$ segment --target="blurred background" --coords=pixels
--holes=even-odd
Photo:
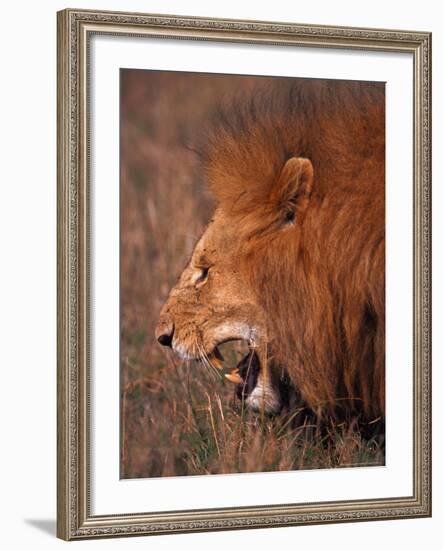
[[[374,464],[383,463],[383,452],[378,449],[376,442],[364,442],[355,432],[338,429],[329,442],[305,437],[309,426],[291,429],[291,417],[263,418],[242,410],[234,399],[232,385],[204,370],[200,364],[179,363],[155,341],[154,332],[160,309],[188,260],[195,244],[211,215],[214,205],[205,185],[196,150],[204,139],[205,128],[217,103],[227,103],[232,96],[245,94],[272,78],[278,84],[283,78],[130,70],[121,70],[121,247],[120,251],[121,315],[121,478],[128,478],[280,470]],[[235,354],[234,345],[228,353]]]

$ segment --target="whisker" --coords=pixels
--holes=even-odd
[[[221,380],[223,379],[223,377],[219,370],[215,367],[205,352],[206,360],[207,360],[209,364],[216,379]]]
[[[211,375],[216,379],[218,378],[217,374],[218,374],[215,369],[215,368],[207,357],[206,355],[206,357],[202,357],[202,360],[207,367]]]
[[[206,369],[212,374],[209,363],[208,362],[204,355],[203,351],[200,347],[198,343],[196,345],[198,352],[198,354],[197,354],[201,362]]]
[[[210,372],[214,375],[216,379],[221,379],[221,375],[220,374],[214,365],[213,365],[205,351],[204,348],[197,343],[200,355],[200,356],[205,363],[210,368]]]

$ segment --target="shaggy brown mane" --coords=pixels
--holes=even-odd
[[[231,217],[237,228],[245,261],[249,262],[250,283],[265,311],[269,312],[269,325],[273,327],[272,353],[276,363],[286,365],[289,376],[310,408],[318,413],[335,415],[338,409],[361,410],[369,420],[384,415],[385,355],[385,235],[384,159],[385,153],[384,85],[377,83],[292,79],[237,100],[227,108],[218,110],[207,143],[205,162],[207,176],[220,208]],[[297,220],[300,226],[297,234],[274,230],[280,219],[279,177],[286,162],[292,156],[311,160],[314,172],[313,186],[308,205]]]

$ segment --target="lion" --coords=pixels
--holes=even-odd
[[[382,83],[296,79],[283,79],[220,108],[212,123],[203,153],[203,171],[216,201],[215,210],[189,261],[161,311],[155,334],[160,344],[171,347],[182,359],[197,359],[224,369],[219,345],[238,339],[248,343],[248,354],[225,377],[239,385],[237,393],[250,408],[278,415],[284,404],[283,389],[287,384],[297,392],[299,402],[318,418],[363,417],[368,424],[384,418],[385,404],[385,91]]]

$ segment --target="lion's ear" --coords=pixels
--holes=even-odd
[[[309,159],[298,157],[291,157],[285,164],[280,174],[278,182],[275,188],[275,193],[272,198],[277,203],[279,208],[284,208],[287,221],[292,221],[295,217],[295,213],[304,209],[307,205],[312,190],[313,182],[313,166]]]

